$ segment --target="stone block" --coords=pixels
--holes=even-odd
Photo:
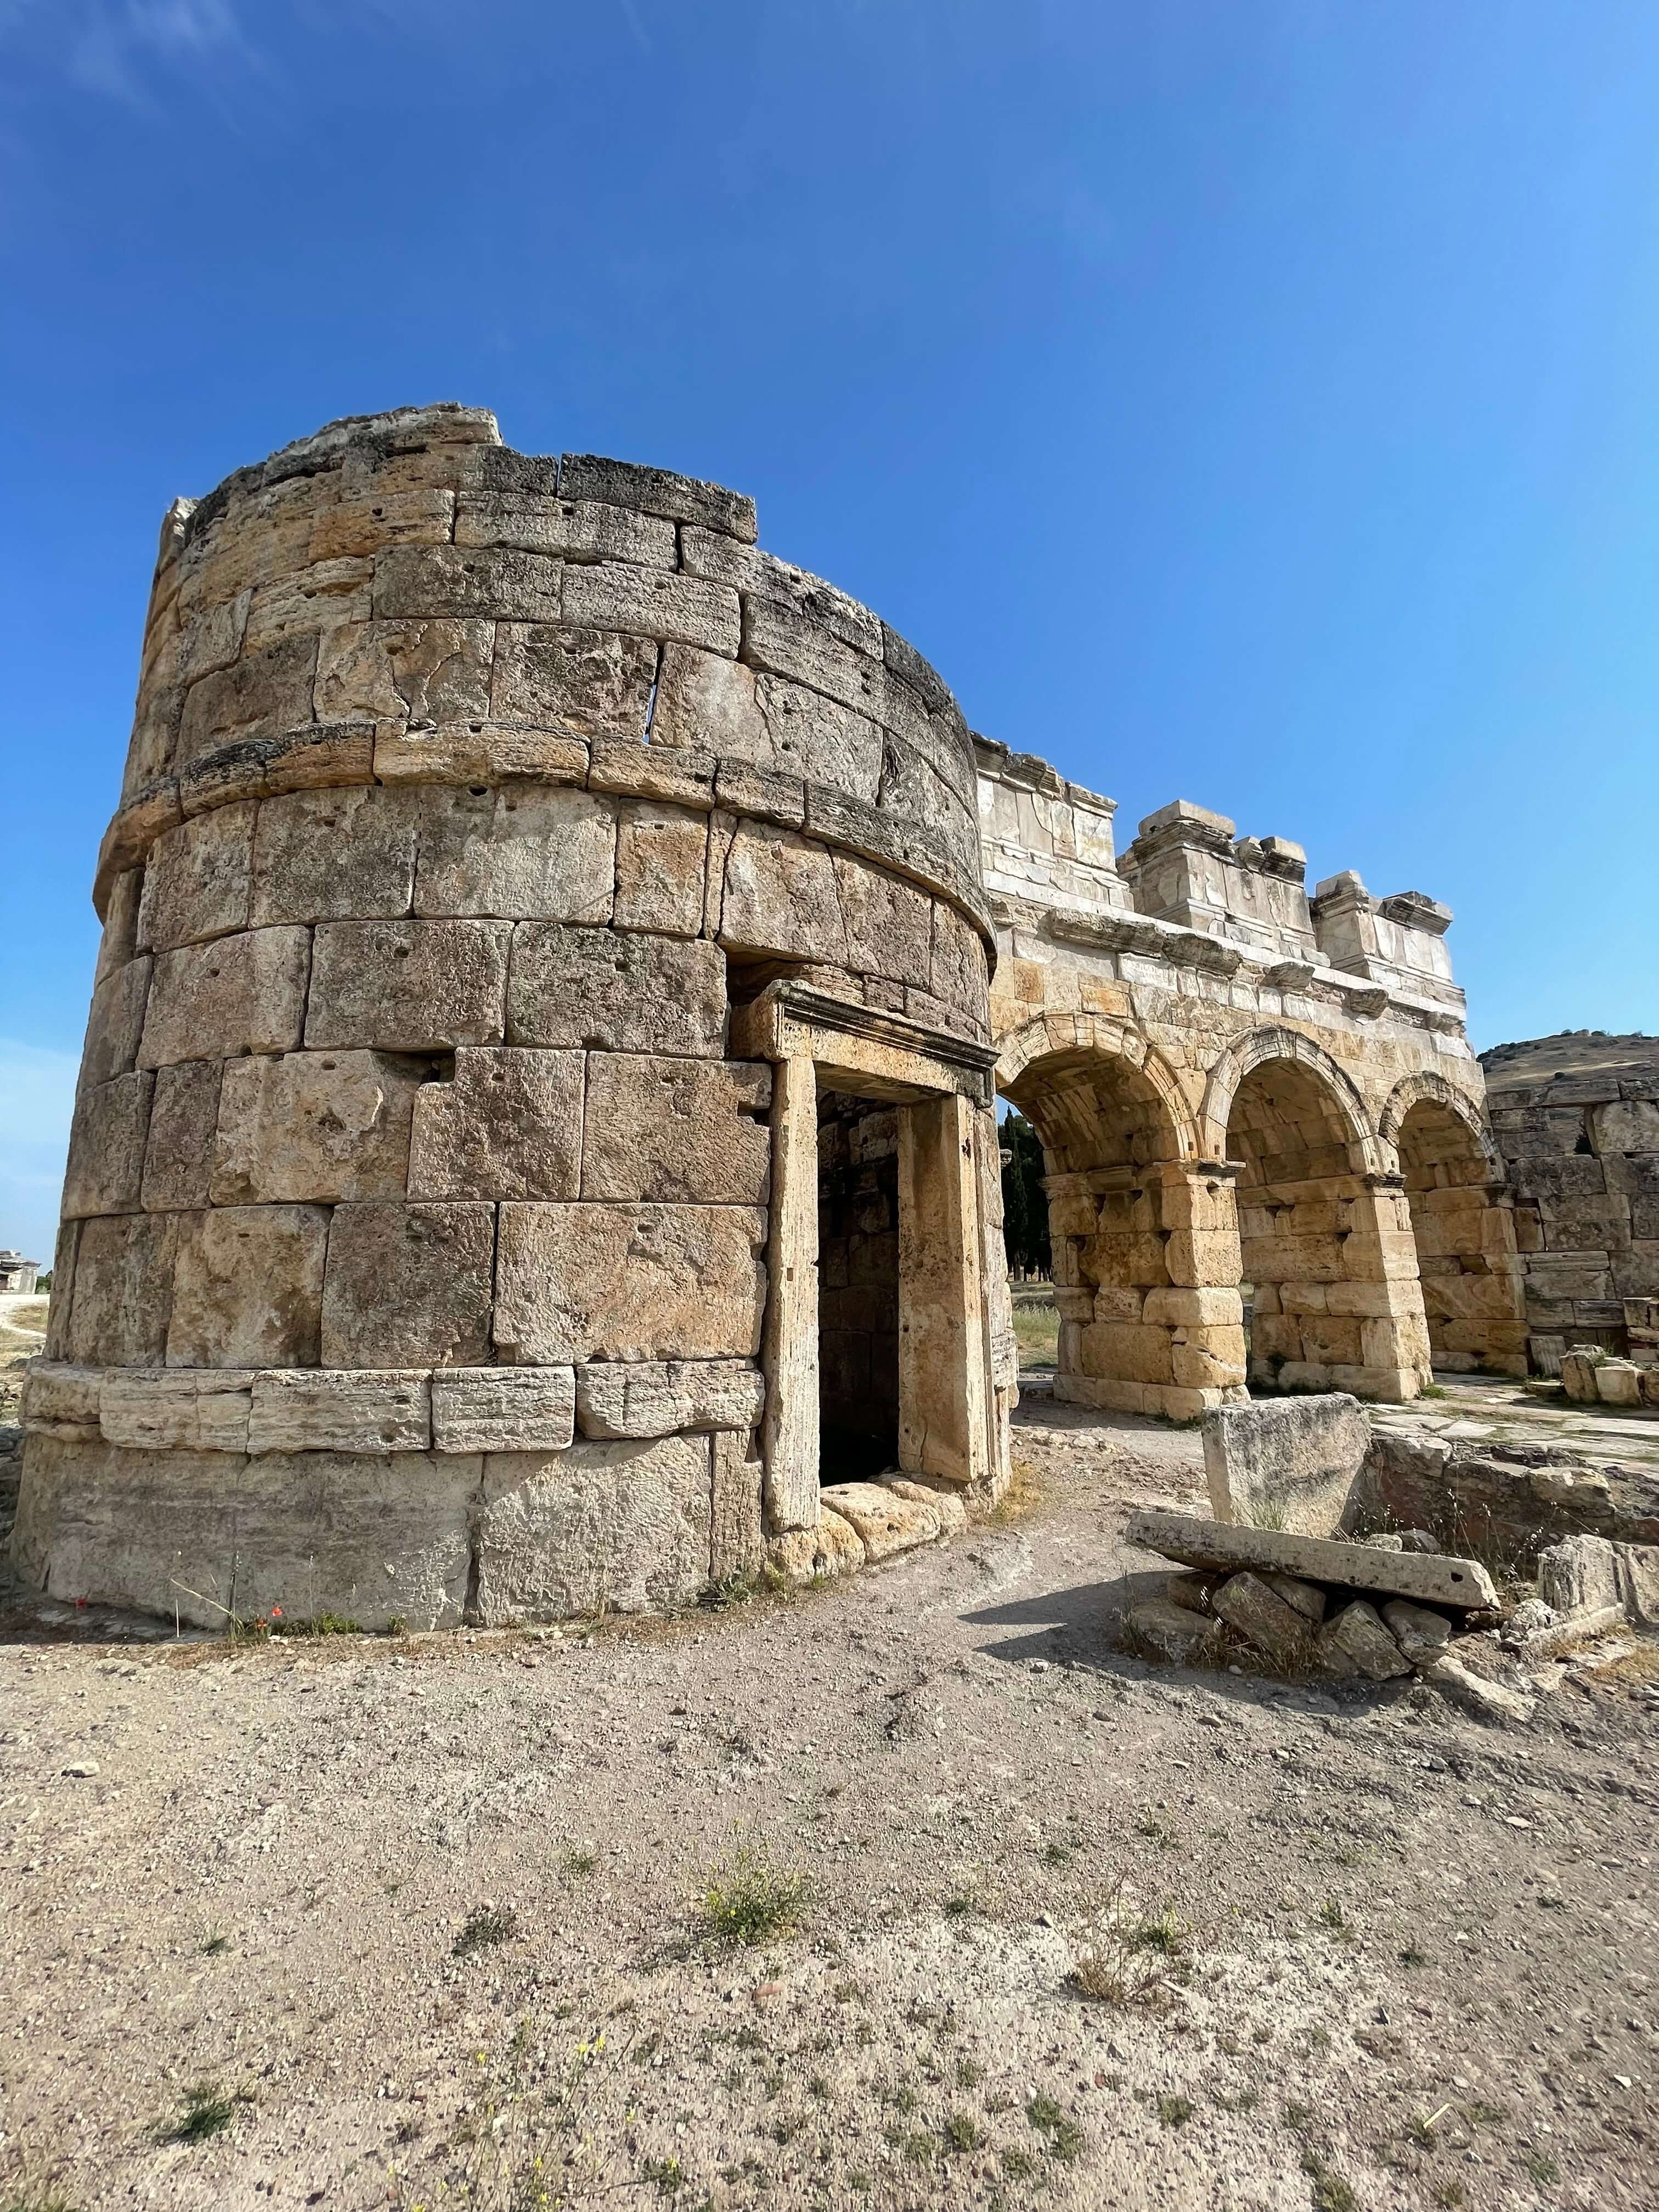
[[[83,1089],[100,1085],[133,1069],[143,1031],[154,964],[149,956],[142,956],[120,965],[95,986],[91,1001],[80,1067],[79,1082]]]
[[[576,1413],[583,1435],[597,1439],[636,1438],[707,1429],[747,1431],[760,1420],[765,1401],[765,1378],[749,1359],[598,1362],[582,1365],[575,1373]]]
[[[1139,1601],[1127,1610],[1126,1626],[1130,1640],[1153,1657],[1180,1666],[1200,1666],[1216,1663],[1224,1655],[1223,1623],[1161,1597]]]
[[[758,535],[754,501],[708,482],[593,455],[566,453],[560,462],[559,489],[562,499],[594,501],[632,509],[722,532],[749,544]]]
[[[368,1202],[337,1206],[329,1234],[327,1269],[321,1308],[321,1364],[345,1368],[471,1367],[489,1364],[495,1208],[488,1203],[416,1204]]]
[[[906,1550],[936,1540],[941,1533],[941,1519],[932,1503],[917,1503],[878,1483],[848,1482],[823,1486],[820,1503],[851,1524],[863,1545],[867,1562],[872,1565]]]
[[[532,1364],[753,1357],[758,1351],[765,1294],[767,1215],[759,1209],[729,1206],[507,1204],[501,1209],[495,1336],[498,1352],[510,1362]]]
[[[26,1425],[51,1431],[55,1428],[97,1429],[100,1419],[100,1396],[106,1372],[101,1367],[74,1367],[36,1358],[24,1372],[21,1415]]]
[[[685,574],[614,563],[567,568],[564,583],[564,617],[569,623],[683,644],[735,658],[741,640],[742,623],[738,594],[728,586],[708,583]]]
[[[672,521],[592,499],[568,499],[525,491],[463,493],[457,502],[453,541],[458,546],[503,545],[582,562],[619,562],[669,569],[678,566],[677,533]]]
[[[256,803],[248,800],[201,815],[164,833],[151,849],[145,869],[137,927],[137,944],[144,951],[166,951],[247,929],[251,915],[251,868]]]
[[[769,768],[776,765],[771,734],[757,705],[755,671],[725,656],[671,642],[662,645],[649,732],[653,749],[681,750],[747,761]]]
[[[761,671],[804,684],[889,729],[921,750],[933,744],[927,711],[919,698],[877,661],[844,641],[813,617],[776,603],[751,599],[744,602],[741,658]]]
[[[492,791],[441,789],[427,794],[415,891],[415,910],[420,916],[532,918],[583,924],[605,924],[611,918],[616,878],[616,818],[610,802],[575,789],[512,787]]]
[[[1285,1574],[1267,1573],[1261,1577],[1270,1589],[1298,1613],[1310,1626],[1316,1626],[1323,1620],[1326,1608],[1325,1593],[1316,1585]]]
[[[561,618],[562,566],[560,561],[505,548],[489,549],[419,544],[397,546],[376,556],[372,610],[376,620],[445,617],[453,620],[490,618],[510,622],[557,623]]]
[[[1641,1403],[1640,1374],[1632,1362],[1609,1358],[1598,1365],[1595,1373],[1597,1396],[1601,1403],[1621,1407],[1635,1407]]]
[[[771,1095],[771,1069],[763,1062],[725,1062],[594,1053],[588,1055],[586,1109],[582,1133],[582,1197],[590,1200],[646,1200],[764,1206],[769,1186],[770,1134],[766,1121]]]
[[[247,739],[217,747],[180,771],[178,790],[181,815],[189,817],[247,799],[276,796],[293,790],[368,785],[372,781],[375,724],[365,721],[303,726],[280,736]]]
[[[1407,1662],[1414,1668],[1428,1664],[1443,1653],[1451,1636],[1451,1623],[1445,1616],[1429,1608],[1396,1599],[1383,1604],[1381,1616]]]
[[[476,721],[404,729],[383,724],[376,732],[374,748],[374,770],[379,782],[391,787],[426,784],[465,785],[525,781],[580,785],[586,778],[589,757],[588,741],[554,732]]]
[[[737,1575],[758,1576],[766,1560],[762,1507],[763,1463],[750,1433],[725,1431],[713,1437],[709,1577],[716,1584]]]
[[[1370,1441],[1368,1415],[1352,1396],[1334,1395],[1214,1407],[1204,1415],[1204,1451],[1212,1512],[1218,1521],[1242,1522],[1316,1536],[1333,1536],[1340,1529]]]
[[[142,1204],[149,1212],[202,1209],[208,1206],[222,1069],[219,1061],[194,1061],[163,1067],[155,1072],[142,1182]]]
[[[367,622],[372,611],[373,561],[361,556],[344,556],[307,564],[295,573],[270,580],[253,589],[247,620],[246,651],[253,654],[283,640],[303,636],[308,643],[319,633],[339,624]]]
[[[721,945],[737,952],[810,958],[842,968],[852,965],[833,857],[823,846],[776,829],[739,824],[726,860],[720,936]]]
[[[314,1366],[320,1357],[319,1328],[330,1218],[326,1208],[307,1205],[220,1207],[202,1213],[160,1217],[179,1229],[177,1268],[166,1346],[169,1367],[262,1368]]]
[[[507,999],[508,1038],[513,1043],[547,1047],[590,1047],[599,1050],[718,1056],[724,1049],[726,1009],[725,961],[714,945],[622,932],[575,928],[551,922],[523,922],[514,931]]]
[[[299,927],[254,930],[156,956],[137,1055],[141,1067],[159,1067],[192,1060],[229,1060],[246,1054],[289,1051],[300,1044],[311,950],[310,933]]]
[[[932,985],[933,922],[936,902],[919,889],[855,860],[836,855],[834,868],[847,944],[848,965],[856,972],[888,977],[926,989]]]
[[[111,883],[108,900],[104,911],[104,924],[94,980],[100,983],[126,964],[136,955],[137,939],[137,918],[143,883],[143,870],[140,866],[116,875]]]
[[[579,1443],[558,1454],[489,1454],[485,1462],[485,1499],[477,1534],[477,1613],[484,1626],[665,1609],[692,1601],[708,1580],[710,1553],[710,1467],[708,1439],[675,1437],[652,1443]]]
[[[496,1043],[502,1036],[511,924],[501,920],[324,922],[317,928],[305,1042],[317,1048],[361,1046],[393,1052],[432,1054],[461,1046]]]
[[[680,558],[687,574],[729,586],[749,597],[772,601],[798,611],[873,659],[883,656],[883,625],[876,614],[824,580],[759,550],[734,541],[729,537],[688,526],[680,532]]]
[[[323,1370],[277,1370],[254,1376],[246,1446],[252,1453],[325,1450],[345,1453],[426,1452],[433,1442],[428,1376],[423,1370],[369,1373]]]
[[[1480,1717],[1500,1724],[1527,1724],[1533,1717],[1536,1702],[1476,1674],[1449,1652],[1422,1668],[1422,1679]]]
[[[376,1632],[400,1620],[412,1632],[459,1626],[465,1606],[471,1560],[469,1516],[480,1480],[479,1457],[410,1452],[337,1454],[311,1451],[293,1455],[270,1453],[246,1462],[235,1487],[238,1609],[266,1613],[276,1603],[290,1620],[330,1612]]]
[[[580,1052],[501,1048],[463,1048],[456,1052],[452,1079],[422,1085],[416,1096],[407,1194],[419,1199],[574,1198],[579,1196],[583,1120],[584,1060]]]
[[[1364,1601],[1353,1601],[1344,1607],[1320,1632],[1321,1650],[1334,1644],[1358,1673],[1374,1680],[1388,1680],[1411,1671],[1409,1663],[1374,1607]]]
[[[190,687],[183,704],[174,761],[180,767],[221,746],[276,738],[313,720],[313,696],[319,648],[315,634],[285,638],[205,677]]]
[[[960,1487],[942,1478],[917,1474],[914,1475],[884,1475],[880,1485],[911,1504],[924,1507],[937,1516],[942,1534],[947,1536],[963,1532],[969,1526],[967,1511]]]
[[[396,543],[445,543],[450,539],[458,506],[453,492],[438,488],[414,488],[398,491],[380,489],[346,498],[319,510],[313,521],[307,551],[313,564],[351,556],[369,556]]]
[[[1538,1589],[1545,1602],[1560,1614],[1597,1611],[1621,1603],[1616,1546],[1591,1534],[1575,1534],[1539,1552],[1537,1561]]]
[[[252,912],[255,925],[406,916],[412,906],[419,813],[406,793],[360,787],[291,793],[261,804],[253,845]]]
[[[646,735],[658,649],[649,638],[622,635],[616,628],[504,623],[498,629],[489,708],[496,721],[549,725],[585,738],[611,736],[641,741]]]
[[[141,1189],[155,1078],[149,1073],[131,1073],[79,1092],[72,1118],[62,1204],[63,1218],[71,1218],[137,1211],[141,1202]]]
[[[1285,1573],[1329,1586],[1401,1596],[1463,1612],[1495,1607],[1496,1592],[1486,1569],[1473,1560],[1449,1556],[1386,1553],[1366,1546],[1233,1524],[1145,1508],[1131,1515],[1125,1541],[1193,1567]]]
[[[1597,1155],[1659,1152],[1659,1103],[1642,1099],[1624,1099],[1592,1108],[1588,1118],[1591,1144]]]
[[[1310,1665],[1312,1655],[1309,1620],[1299,1609],[1289,1604],[1255,1573],[1246,1571],[1233,1575],[1212,1593],[1212,1610],[1248,1643],[1279,1665],[1297,1670]]]
[[[159,1369],[106,1371],[99,1395],[99,1419],[103,1437],[112,1445],[133,1449],[246,1452],[254,1374],[248,1370]]]
[[[431,1376],[431,1400],[434,1445],[440,1451],[533,1452],[562,1451],[572,1443],[574,1435],[575,1390],[572,1369],[566,1367],[495,1367],[440,1369]]]
[[[616,927],[692,939],[701,933],[703,920],[708,823],[705,814],[650,800],[635,800],[620,805],[617,829],[614,921]]]
[[[435,724],[488,719],[496,628],[488,620],[416,619],[344,623],[324,631],[320,638],[313,697],[319,720],[373,719]]]
[[[411,1115],[425,1068],[367,1050],[307,1052],[233,1061],[224,1066],[210,1186],[211,1201],[217,1206],[276,1201],[330,1201],[404,1196],[408,1177]]]
[[[866,1565],[865,1546],[851,1523],[834,1510],[825,1508],[815,1527],[771,1535],[767,1546],[767,1571],[787,1586],[799,1588],[860,1571]]]
[[[132,1214],[82,1222],[74,1261],[72,1292],[64,1353],[70,1364],[87,1366],[155,1366],[163,1364],[168,1336],[169,1313],[174,1300],[174,1261],[178,1216]],[[52,1304],[58,1304],[56,1268]],[[58,1354],[49,1330],[48,1351]]]

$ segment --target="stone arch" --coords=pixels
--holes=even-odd
[[[1413,1397],[1429,1378],[1429,1346],[1403,1182],[1384,1165],[1382,1146],[1356,1084],[1329,1054],[1297,1030],[1277,1025],[1253,1032],[1219,1060],[1210,1073],[1204,1105],[1205,1137],[1235,1173],[1242,1276],[1251,1290],[1249,1376],[1259,1389],[1342,1389],[1389,1401]]]
[[[1090,1015],[1047,1016],[1035,1019],[1006,1041],[997,1072],[999,1088],[1030,1120],[1042,1146],[1059,1332],[1055,1395],[1076,1402],[1185,1419],[1243,1392],[1243,1343],[1231,1190],[1216,1166],[1200,1161],[1194,1112],[1172,1068],[1131,1024]]]
[[[1318,1079],[1330,1095],[1347,1126],[1350,1142],[1358,1149],[1356,1164],[1374,1171],[1382,1166],[1379,1146],[1364,1097],[1351,1076],[1330,1054],[1302,1032],[1277,1024],[1254,1030],[1223,1054],[1209,1070],[1200,1118],[1200,1134],[1206,1158],[1225,1159],[1227,1124],[1239,1086],[1256,1067],[1273,1060],[1291,1062]]]
[[[1432,1364],[1444,1370],[1525,1376],[1527,1363],[1522,1264],[1516,1254],[1513,1210],[1492,1140],[1475,1101],[1442,1075],[1427,1070],[1401,1079],[1384,1106],[1379,1126],[1382,1143],[1401,1178],[1415,1247]]]

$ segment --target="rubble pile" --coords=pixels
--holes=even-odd
[[[1631,1407],[1659,1406],[1659,1299],[1627,1299],[1624,1303],[1629,1357],[1613,1357],[1602,1345],[1577,1345],[1565,1352],[1561,1359],[1560,1377],[1567,1397],[1574,1401]]]

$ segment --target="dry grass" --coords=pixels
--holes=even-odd
[[[1131,1910],[1121,1879],[1109,1894],[1103,1932],[1094,1948],[1079,1955],[1066,1984],[1073,1994],[1088,2002],[1121,2008],[1158,2008],[1167,2001],[1170,1962],[1179,1955],[1186,1930],[1169,1909],[1156,1919],[1147,1919]]]
[[[1056,1307],[1050,1305],[1016,1305],[1013,1313],[1013,1330],[1018,1351],[1018,1362],[1021,1370],[1053,1370],[1057,1364],[1060,1319]]]

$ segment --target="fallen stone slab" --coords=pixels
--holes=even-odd
[[[1327,1626],[1320,1640],[1339,1648],[1361,1674],[1374,1680],[1388,1680],[1411,1672],[1410,1664],[1374,1607],[1364,1600],[1357,1600],[1344,1607]]]
[[[1215,1591],[1212,1602],[1215,1614],[1257,1650],[1282,1667],[1305,1669],[1313,1664],[1313,1647],[1306,1616],[1285,1601],[1258,1575],[1247,1571],[1232,1576]]]
[[[1474,1673],[1455,1656],[1447,1654],[1421,1670],[1422,1679],[1480,1717],[1498,1722],[1523,1723],[1531,1721],[1535,1702]]]
[[[1444,1653],[1451,1636],[1451,1623],[1441,1613],[1402,1600],[1392,1600],[1382,1607],[1382,1618],[1407,1661],[1414,1667],[1428,1665]]]
[[[1320,1536],[1334,1536],[1341,1526],[1369,1448],[1370,1430],[1367,1414],[1352,1395],[1335,1393],[1284,1400],[1269,1400],[1212,1408],[1203,1416],[1203,1439],[1206,1478],[1212,1511],[1218,1521]]]
[[[1300,1579],[1449,1607],[1462,1612],[1495,1607],[1498,1595],[1489,1576],[1479,1562],[1458,1557],[1385,1552],[1365,1546],[1216,1522],[1158,1509],[1142,1509],[1131,1515],[1125,1534],[1127,1543],[1192,1567],[1288,1573]]]
[[[941,1530],[941,1518],[931,1502],[920,1504],[880,1484],[853,1482],[828,1486],[820,1492],[821,1504],[850,1523],[861,1540],[869,1564],[877,1564],[907,1549],[937,1540]]]
[[[1516,1648],[1516,1656],[1526,1665],[1551,1661],[1619,1631],[1628,1626],[1624,1605],[1614,1603],[1582,1610],[1526,1635]]]
[[[1215,1617],[1203,1615],[1165,1599],[1153,1598],[1139,1602],[1129,1609],[1126,1622],[1132,1640],[1153,1656],[1177,1665],[1201,1664],[1219,1658],[1223,1649],[1223,1626]]]

